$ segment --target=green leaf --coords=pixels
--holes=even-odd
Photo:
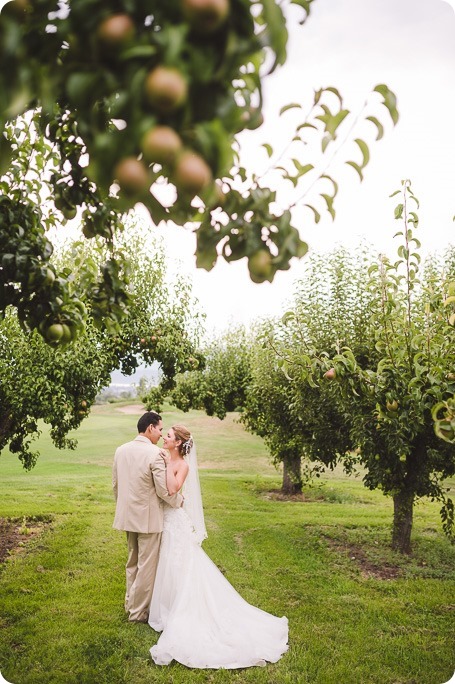
[[[345,163],[351,166],[355,169],[359,176],[361,181],[363,181],[363,176],[361,167],[355,162],[351,161],[348,161]]]
[[[349,113],[349,110],[341,110],[334,116],[333,116],[328,120],[326,128],[327,132],[331,135],[333,139],[336,139],[336,132],[339,126],[343,121]]]
[[[271,158],[273,154],[273,149],[271,145],[266,143],[263,143],[262,145],[266,150],[269,158]]]
[[[286,105],[281,108],[279,114],[280,116],[287,111],[291,109],[296,108],[301,109],[302,107],[300,104],[296,103],[291,103]]]
[[[288,311],[283,315],[281,320],[284,325],[287,325],[290,321],[295,319],[295,315],[296,316],[294,311]]]
[[[395,208],[394,213],[395,219],[399,219],[402,218],[404,206],[401,202],[400,204],[399,203]]]
[[[325,200],[327,207],[327,209],[330,214],[331,215],[333,220],[335,219],[335,211],[333,207],[333,198],[330,196],[326,194],[321,193],[321,197]]]
[[[311,128],[317,130],[317,128],[315,125],[308,122],[304,122],[297,127],[297,131],[299,131],[304,128]],[[454,218],[455,220],[455,217]]]
[[[288,37],[288,33],[284,16],[281,7],[273,0],[263,0],[262,4],[265,23],[265,28],[259,33],[259,37],[262,43],[270,47],[275,54],[275,60],[270,70],[271,73],[278,64],[283,65],[286,59],[286,48]]]
[[[363,140],[358,138],[359,139],[355,139],[355,142],[359,147],[362,154],[363,158],[361,166],[362,170],[368,163],[370,158],[369,149],[367,145]]]
[[[311,164],[302,165],[297,159],[291,159],[294,164],[298,173],[299,178],[307,173],[313,169],[315,167]]]
[[[311,205],[308,204],[304,204],[305,207],[307,207],[312,210],[313,214],[314,212],[315,222],[316,224],[319,223],[321,216],[319,212]]]
[[[323,137],[321,145],[322,151],[324,153],[327,147],[332,140],[332,137],[328,134],[327,134]]]
[[[10,143],[4,136],[0,134],[0,176],[6,173],[10,165],[10,163],[13,157],[13,151],[12,147]]]
[[[120,61],[126,61],[130,59],[139,58],[144,58],[146,59],[154,56],[157,52],[157,47],[152,45],[137,45],[123,51],[120,56]]]
[[[333,185],[333,193],[332,197],[335,198],[338,192],[338,185],[334,179],[330,176],[327,174],[323,174],[319,177],[322,179],[326,179],[330,181]]]
[[[370,121],[376,126],[377,130],[377,134],[376,138],[377,142],[380,138],[381,140],[384,134],[384,128],[383,126],[376,117],[372,116],[365,117]]]
[[[378,84],[374,89],[374,91],[380,93],[382,96],[384,101],[383,104],[388,110],[394,124],[395,126],[398,121],[399,115],[397,108],[397,100],[395,94],[384,84]]]

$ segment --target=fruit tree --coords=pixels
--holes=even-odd
[[[171,280],[166,274],[164,252],[158,243],[144,247],[144,239],[139,227],[129,225],[118,239],[117,248],[122,250],[131,266],[129,282],[135,293],[131,301],[129,314],[123,318],[115,335],[96,325],[91,301],[85,296],[85,282],[96,282],[98,272],[104,263],[104,247],[84,241],[72,243],[53,254],[51,267],[64,276],[71,272],[69,299],[76,298],[86,310],[86,325],[75,336],[71,336],[65,323],[55,323],[48,329],[46,341],[36,330],[30,331],[21,327],[17,311],[9,306],[0,325],[0,452],[7,447],[20,458],[25,468],[30,469],[36,462],[37,454],[31,450],[30,442],[40,431],[38,420],[51,426],[51,437],[58,448],[74,448],[76,442],[67,434],[76,429],[88,414],[99,391],[110,383],[112,370],[119,369],[128,376],[141,364],[159,363],[163,386],[170,387],[176,374],[192,368],[194,359],[202,359],[197,349],[200,329],[199,316],[188,279],[180,277]]]
[[[74,302],[66,301],[68,281],[48,267],[50,244],[44,233],[49,225],[76,218],[81,221],[85,238],[104,240],[110,248],[122,222],[122,216],[140,202],[147,208],[155,225],[168,220],[197,229],[197,265],[210,270],[220,254],[227,260],[246,258],[254,282],[271,281],[278,270],[289,268],[291,258],[303,256],[308,248],[293,223],[292,208],[301,203],[316,223],[324,209],[335,216],[334,201],[339,188],[324,160],[319,170],[299,153],[289,158],[274,154],[271,144],[264,144],[272,166],[297,192],[290,205],[276,208],[276,192],[268,187],[267,179],[253,176],[239,165],[237,134],[262,125],[262,82],[268,73],[286,61],[287,29],[282,6],[272,0],[172,0],[168,2],[123,0],[107,5],[94,0],[10,0],[0,14],[0,87],[3,105],[0,117],[1,194],[0,221],[5,238],[0,245],[1,312],[10,303],[17,308],[21,322],[54,344],[61,330],[53,325],[66,325],[72,340],[84,322],[84,311]],[[291,142],[302,145],[308,135],[320,140],[319,155],[329,154],[342,127],[357,132],[351,139],[349,166],[361,177],[370,157],[368,137],[381,138],[385,129],[377,110],[387,111],[394,125],[398,118],[395,96],[384,84],[375,87],[364,111],[351,115],[335,87],[317,90],[308,114],[291,133]],[[100,313],[96,320],[115,328],[129,307],[128,289],[122,278],[122,254],[109,255],[96,287],[101,298],[93,301]],[[301,192],[300,181],[313,175],[312,186],[322,207]],[[288,0],[301,8],[302,24],[311,9],[312,0]]]

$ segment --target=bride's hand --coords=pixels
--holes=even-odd
[[[161,451],[159,453],[163,460],[166,466],[169,465],[171,459],[169,454],[163,450],[159,450]]]

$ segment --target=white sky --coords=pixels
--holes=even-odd
[[[259,171],[269,161],[261,144],[268,141],[277,152],[292,117],[278,119],[279,107],[292,102],[301,102],[305,113],[311,103],[314,90],[331,85],[339,89],[348,108],[356,112],[361,108],[367,96],[378,83],[386,83],[397,95],[400,120],[395,129],[390,125],[387,110],[381,107],[375,111],[386,125],[386,135],[380,142],[370,145],[371,159],[365,170],[365,180],[361,184],[355,171],[345,166],[332,173],[341,185],[335,204],[337,215],[333,224],[328,214],[317,226],[298,212],[294,221],[312,251],[333,249],[337,244],[355,246],[362,237],[382,251],[394,254],[397,247],[391,237],[401,228],[392,216],[398,198],[389,199],[389,195],[400,187],[401,179],[410,178],[414,192],[420,201],[418,236],[427,252],[455,243],[455,223],[451,220],[455,213],[455,133],[453,124],[455,108],[455,11],[443,0],[315,0],[310,18],[303,27],[298,26],[299,9],[294,7],[288,23],[290,34],[287,63],[264,81],[265,123],[258,131],[243,133],[241,139],[243,164]],[[301,261],[293,260],[290,271],[277,274],[273,283],[253,284],[249,278],[245,261],[228,264],[221,259],[210,273],[194,267],[195,237],[184,230],[168,226],[158,231],[165,236],[167,253],[180,259],[194,281],[194,290],[208,316],[207,328],[223,329],[235,322],[248,322],[257,317],[280,314],[302,269]],[[373,126],[369,124],[369,137],[361,134],[368,142],[373,141]],[[359,159],[360,155],[351,148],[346,158]],[[283,194],[291,184],[286,182]]]

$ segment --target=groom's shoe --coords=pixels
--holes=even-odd
[[[128,620],[131,622],[135,622],[146,623],[148,622],[148,613],[144,613],[146,612],[142,613],[138,616],[137,617],[133,617],[129,616]]]

